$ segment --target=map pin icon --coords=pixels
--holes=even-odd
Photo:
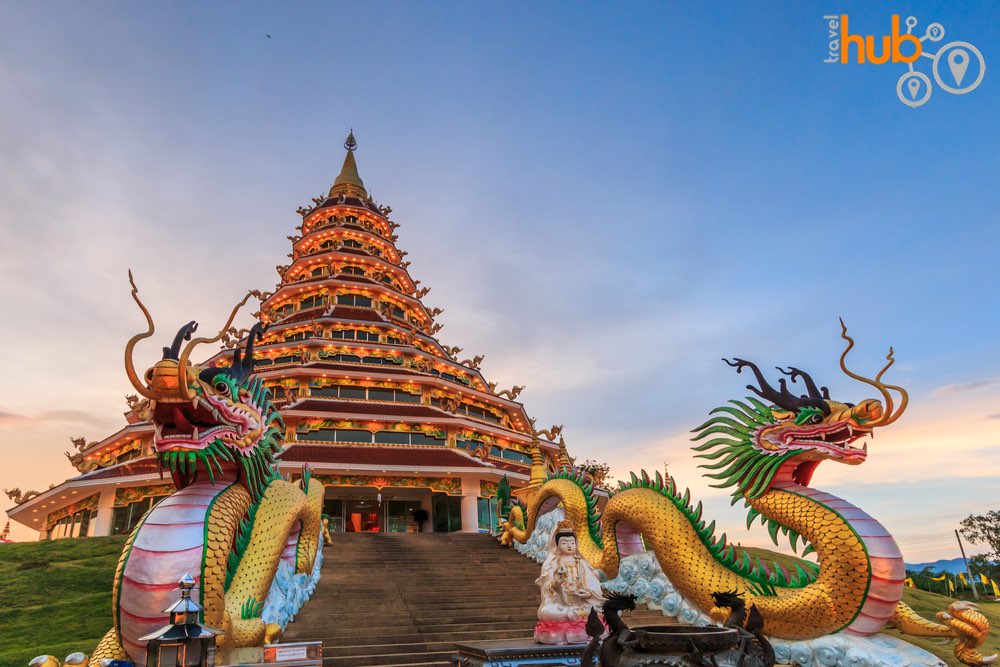
[[[951,51],[948,55],[948,62],[949,68],[956,82],[956,86],[960,86],[968,67],[969,61],[969,53],[962,49],[956,48]]]
[[[920,81],[915,78],[911,78],[907,83],[908,88],[912,99],[916,99],[920,86]]]

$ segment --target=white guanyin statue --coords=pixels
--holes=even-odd
[[[539,620],[535,627],[534,638],[537,643],[554,645],[584,643],[589,640],[585,628],[586,620],[592,607],[599,607],[604,602],[598,571],[578,553],[576,536],[569,521],[565,520],[558,524],[549,539],[548,555],[542,566],[541,576],[535,581],[541,590],[541,604],[538,611]]]

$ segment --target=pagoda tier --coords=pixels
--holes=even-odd
[[[522,386],[499,392],[479,371],[482,355],[464,359],[460,349],[443,346],[435,336],[442,327],[433,319],[443,311],[422,303],[429,290],[411,277],[405,251],[396,248],[398,224],[388,217],[392,209],[374,203],[360,178],[355,157],[356,143],[351,133],[342,169],[328,193],[297,211],[303,218],[291,240],[290,263],[277,267],[279,282],[262,302],[258,316],[268,327],[254,348],[254,372],[271,388],[286,425],[286,449],[278,465],[291,477],[306,463],[325,486],[334,530],[397,530],[406,523],[400,515],[422,506],[432,514],[433,530],[487,529],[496,517],[490,500],[501,477],[506,474],[515,488],[526,485],[540,464],[551,471],[568,460],[564,447],[553,441],[560,429],[537,431],[517,398]],[[74,524],[76,515],[92,507],[96,525],[88,534],[121,532],[120,508],[143,502],[145,507],[170,489],[161,479],[151,452],[152,428],[144,401],[129,400],[128,426],[99,442],[74,441],[79,453],[66,455],[83,474],[15,507],[10,517],[56,536],[74,529],[53,529],[54,525]],[[225,366],[247,332],[233,332],[227,346],[204,363]],[[96,516],[102,507],[116,507],[114,518]],[[378,517],[364,508],[369,499],[382,515]],[[383,509],[383,498],[394,498],[395,509]]]

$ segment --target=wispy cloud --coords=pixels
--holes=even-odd
[[[87,411],[68,409],[54,409],[40,412],[34,415],[26,415],[0,410],[0,428],[46,424],[50,423],[73,424],[84,426],[104,426],[108,424],[108,420],[97,417]]]
[[[1000,420],[1000,412],[996,413],[993,413],[989,415],[986,416],[986,419],[991,420]]]
[[[955,383],[944,385],[938,388],[933,392],[935,396],[943,396],[960,393],[970,392],[990,386],[996,383],[997,379],[982,379],[960,383]]]

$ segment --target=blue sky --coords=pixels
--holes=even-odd
[[[442,342],[487,355],[483,372],[502,386],[527,384],[521,399],[540,424],[562,423],[573,454],[610,461],[616,474],[664,463],[737,535],[743,519],[700,481],[685,439],[710,408],[743,395],[745,382],[718,360],[731,355],[805,368],[843,399],[855,401],[868,394],[838,371],[840,315],[858,340],[854,366],[875,371],[889,343],[897,349],[893,377],[912,393],[910,412],[875,441],[864,467],[823,466],[814,482],[866,508],[898,535],[910,560],[956,555],[945,537],[966,514],[995,508],[1000,460],[1000,361],[997,354],[998,169],[1000,7],[991,3],[652,3],[609,5],[565,3],[161,4],[21,2],[0,8],[0,291],[8,322],[0,331],[6,381],[0,389],[0,486],[44,487],[72,472],[62,455],[72,434],[98,439],[118,427],[128,386],[119,360],[123,342],[141,323],[128,297],[125,269],[132,267],[158,322],[215,321],[249,287],[272,288],[298,218],[293,209],[326,189],[340,167],[347,128],[356,130],[360,172],[377,200],[392,205],[413,275],[433,290],[424,303],[444,308]],[[823,14],[848,13],[853,33],[886,34],[892,13],[944,24],[946,38],[976,44],[988,65],[982,86],[964,97],[936,90],[926,105],[912,110],[896,99],[896,82],[906,65],[825,65],[827,34]]]

